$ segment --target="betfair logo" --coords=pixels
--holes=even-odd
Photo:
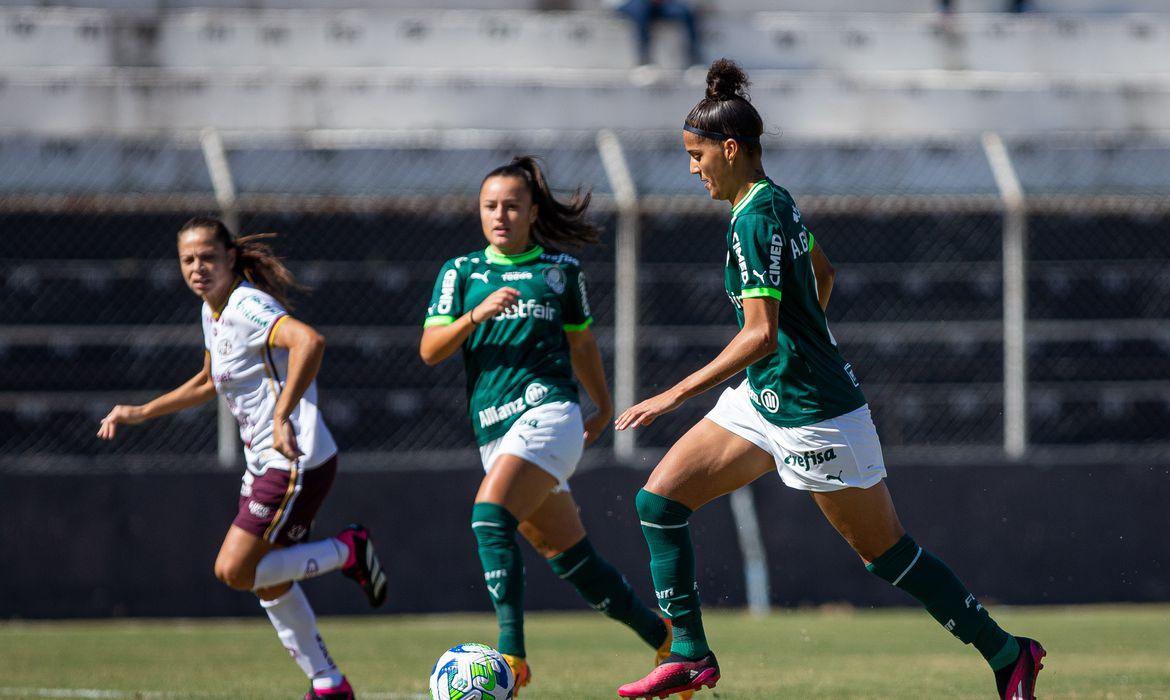
[[[530,318],[553,321],[557,314],[557,309],[550,304],[543,304],[533,299],[521,300],[494,317],[493,321],[520,319],[526,319]]]

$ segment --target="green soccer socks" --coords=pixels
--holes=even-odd
[[[557,576],[573,585],[590,606],[611,618],[623,623],[635,631],[642,640],[655,649],[663,645],[666,635],[666,628],[662,620],[638,599],[624,577],[607,561],[598,555],[586,536],[573,547],[547,560]]]
[[[637,494],[636,507],[651,556],[650,568],[659,608],[673,623],[672,653],[691,660],[700,659],[710,651],[703,629],[699,597],[695,575],[695,562],[688,521],[692,511],[682,504],[642,489]]]
[[[478,551],[484,574],[485,583],[496,611],[499,628],[498,650],[502,653],[522,657],[526,656],[523,625],[523,603],[525,580],[524,566],[515,536],[518,525],[516,518],[500,505],[489,503],[476,503],[472,510],[472,528],[478,544]]]
[[[904,535],[894,546],[866,566],[869,571],[908,593],[922,603],[930,615],[965,644],[973,644],[988,662],[994,671],[1015,661],[1019,652],[1017,641],[1000,628],[983,607],[949,568],[939,559],[921,547],[908,535]]]

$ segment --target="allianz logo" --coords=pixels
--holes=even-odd
[[[820,451],[806,451],[801,454],[790,454],[785,457],[784,462],[791,466],[799,466],[804,467],[807,472],[812,466],[819,465],[836,459],[835,448],[829,448],[828,450]]]
[[[492,319],[494,321],[524,319],[530,318],[551,321],[556,319],[557,309],[550,304],[538,302],[534,299],[522,300],[503,311]]]
[[[549,392],[548,388],[539,382],[533,382],[526,387],[524,395],[500,405],[490,407],[479,411],[478,417],[481,428],[487,428],[511,417],[520,414],[529,407],[536,406],[543,402]]]

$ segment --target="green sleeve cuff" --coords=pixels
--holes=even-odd
[[[781,291],[773,288],[761,287],[756,287],[742,290],[741,299],[768,297],[773,298],[777,300],[781,300],[782,295]]]
[[[565,324],[563,327],[566,332],[577,332],[586,330],[593,322],[593,317],[588,317],[583,324]]]
[[[436,326],[442,326],[451,325],[455,320],[453,316],[434,316],[432,317],[428,317],[424,322],[424,328]]]
[[[809,250],[811,251],[815,244],[815,240],[813,235],[810,230],[810,232],[808,232],[809,244]]]

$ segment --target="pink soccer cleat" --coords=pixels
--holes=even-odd
[[[341,684],[333,688],[327,689],[317,689],[311,686],[309,691],[305,696],[305,700],[354,700],[355,697],[353,689],[348,680],[343,677]]]
[[[664,698],[671,695],[708,688],[714,688],[720,677],[720,673],[718,663],[713,653],[709,653],[695,662],[673,655],[669,656],[648,675],[641,680],[621,686],[618,690],[619,697],[634,698]]]
[[[1042,660],[1047,653],[1039,642],[1028,638],[1016,637],[1020,647],[1020,653],[1014,665],[1005,668],[996,673],[998,693],[1001,700],[1035,700],[1035,686],[1037,675],[1043,667]]]
[[[335,537],[349,549],[349,553],[341,572],[359,584],[372,607],[378,607],[385,601],[387,580],[370,538],[369,531],[362,525],[350,524]]]

